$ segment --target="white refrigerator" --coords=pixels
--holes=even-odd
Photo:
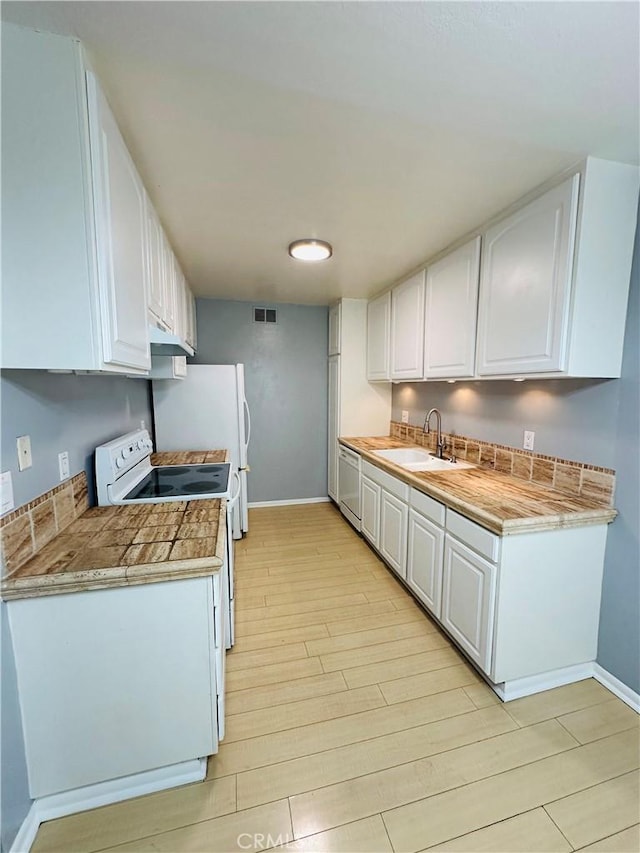
[[[250,437],[250,415],[244,389],[244,365],[189,365],[185,379],[153,380],[152,385],[156,446],[157,451],[229,449],[232,466],[240,473],[241,488],[233,519],[233,537],[238,538],[248,531],[247,485],[248,461],[248,449]]]

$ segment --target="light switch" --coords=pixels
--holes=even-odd
[[[17,438],[18,467],[20,471],[27,469],[32,467],[32,460],[30,436],[26,435]]]

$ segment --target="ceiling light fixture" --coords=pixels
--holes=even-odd
[[[333,252],[332,247],[328,242],[311,238],[307,238],[293,241],[288,248],[288,252],[291,257],[297,260],[308,261],[320,261],[329,259]]]

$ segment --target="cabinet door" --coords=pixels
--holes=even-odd
[[[480,236],[469,242],[428,268],[426,280],[424,377],[429,378],[443,378],[470,377],[474,375],[478,289],[480,262]]]
[[[419,379],[423,378],[424,360],[424,307],[425,273],[421,272],[392,289],[391,332],[391,380],[412,379]]]
[[[443,529],[412,509],[409,513],[408,536],[407,573],[406,579],[408,584],[422,603],[439,619],[441,612],[441,596],[444,538]]]
[[[390,345],[391,293],[387,292],[380,297],[369,302],[367,308],[367,379],[371,381],[390,379]]]
[[[380,502],[381,490],[380,486],[370,479],[363,475],[361,479],[361,532],[370,542],[378,550],[380,538]]]
[[[165,329],[165,294],[164,251],[162,231],[154,210],[149,199],[145,196],[145,203],[147,234],[147,290],[148,308],[152,322],[158,323]]]
[[[173,258],[174,274],[174,304],[175,308],[174,325],[173,332],[183,340],[186,340],[186,282],[183,274],[177,259],[174,254]]]
[[[92,175],[94,190],[95,219],[103,356],[104,362],[133,368],[150,369],[150,355],[147,324],[146,273],[147,257],[144,189],[105,98],[92,74],[87,71],[87,81]]]
[[[329,356],[335,355],[340,353],[341,317],[340,303],[330,306],[329,313],[328,351]]]
[[[483,671],[489,673],[491,661],[497,568],[447,534],[445,540],[441,622],[446,629],[473,661],[477,663]]]
[[[497,224],[485,234],[481,270],[478,334],[478,371],[479,375],[519,374],[565,370],[579,182],[578,174]]]
[[[196,313],[196,303],[195,298],[190,288],[187,288],[188,296],[188,333],[187,342],[195,351],[197,347],[197,336]]]
[[[340,367],[340,356],[333,356],[329,358],[328,375],[329,380],[328,389],[328,494],[334,501],[338,502],[338,438],[339,422],[338,424],[340,402],[339,397]]]
[[[173,251],[163,231],[162,236],[164,263],[164,320],[168,330],[174,333],[176,324],[176,277]]]
[[[388,564],[402,577],[406,578],[407,546],[407,531],[408,509],[407,504],[382,489],[380,501],[380,553]]]

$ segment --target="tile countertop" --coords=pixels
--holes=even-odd
[[[340,443],[359,453],[363,458],[498,535],[505,535],[585,525],[609,523],[616,517],[616,510],[586,498],[571,496],[550,488],[481,467],[443,472],[410,472],[395,464],[374,455],[371,451],[414,446],[410,443],[391,437],[367,437],[363,438],[339,438]]]
[[[1,597],[7,600],[212,575],[221,567],[225,544],[225,522],[226,502],[216,499],[99,507],[90,508],[46,545],[31,559],[2,581]],[[154,453],[151,459],[153,465],[216,463],[228,460],[227,450]]]

